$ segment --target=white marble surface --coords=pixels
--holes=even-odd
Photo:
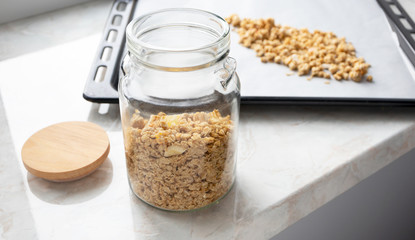
[[[241,110],[237,175],[237,184],[222,202],[210,208],[190,213],[173,213],[157,210],[142,203],[130,192],[127,181],[119,114],[117,105],[111,105],[106,114],[98,113],[100,105],[90,103],[82,99],[83,88],[110,5],[108,1],[63,10],[66,14],[59,12],[0,26],[0,91],[4,107],[0,109],[0,182],[0,239],[7,239],[238,239],[268,239],[380,169],[415,147],[415,109],[393,108],[286,107],[280,106],[243,106]],[[111,151],[107,160],[95,173],[84,179],[69,183],[51,183],[28,174],[20,160],[20,150],[25,140],[38,129],[54,123],[71,120],[84,120],[94,122],[105,128],[111,141]],[[64,36],[59,28],[67,20],[68,29],[76,35]],[[70,29],[70,22],[78,21],[76,29]],[[40,44],[39,36],[49,40]],[[79,11],[84,11],[86,17],[79,17]]]

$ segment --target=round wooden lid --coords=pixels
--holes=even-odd
[[[49,126],[33,134],[23,145],[21,154],[24,165],[29,172],[36,176],[52,181],[60,182],[76,180],[81,178],[91,173],[99,167],[107,157],[110,149],[110,145],[108,137],[105,131],[98,125],[88,122],[64,122]]]

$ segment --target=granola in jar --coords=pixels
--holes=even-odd
[[[161,112],[156,115],[151,115],[149,119],[143,118],[137,110],[131,119],[130,127],[125,132],[125,145],[129,182],[134,193],[144,201],[159,208],[170,210],[190,210],[206,206],[218,200],[228,192],[234,183],[235,159],[235,150],[232,143],[233,123],[229,115],[223,118],[217,109],[211,112],[204,112],[186,113],[174,115],[167,115]]]

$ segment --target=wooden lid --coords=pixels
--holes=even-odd
[[[105,131],[98,125],[88,122],[64,122],[49,126],[33,134],[25,143],[22,148],[22,160],[27,170],[34,175],[51,181],[62,182],[76,180],[81,178],[91,173],[99,167],[107,157],[110,149],[110,145],[108,137]]]

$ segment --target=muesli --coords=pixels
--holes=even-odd
[[[147,203],[163,209],[174,210],[190,210],[205,206],[219,199],[229,191],[234,181],[235,161],[232,140],[233,124],[230,116],[222,117],[217,109],[208,113],[204,112],[188,113],[173,115],[167,115],[162,112],[156,115],[152,115],[148,120],[143,118],[138,111],[132,117],[130,126],[125,133],[127,167],[131,186],[136,195]]]

